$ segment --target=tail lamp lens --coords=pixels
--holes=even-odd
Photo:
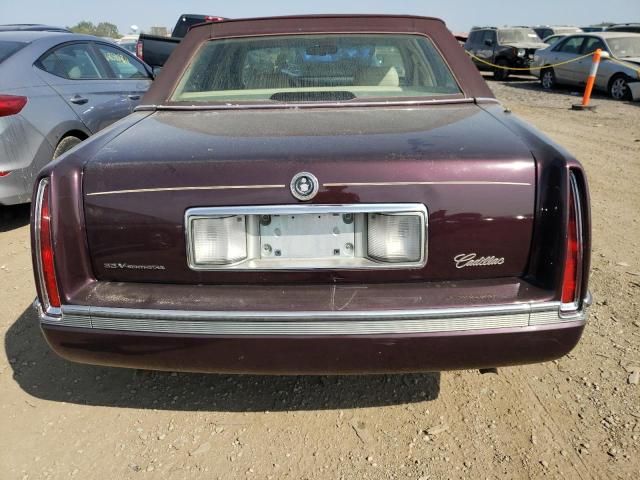
[[[421,217],[418,215],[384,214],[370,213],[368,217],[368,229],[367,234],[368,256],[379,261],[394,263],[411,262],[419,261],[422,255],[422,246],[424,242]]]
[[[563,278],[562,291],[562,310],[567,311],[573,311],[579,308],[581,289],[582,245],[582,221],[581,214],[580,199],[576,180],[573,174],[570,177],[569,208],[568,215],[566,253]]]
[[[247,258],[247,245],[246,222],[245,216],[228,216],[224,217],[195,219],[191,223],[195,264],[210,265],[226,265],[238,262]]]
[[[57,283],[55,271],[54,255],[52,241],[51,215],[50,194],[50,186],[48,178],[40,181],[36,202],[36,235],[38,258],[38,271],[42,296],[43,306],[46,310],[53,308],[60,308],[61,304]]]
[[[27,103],[27,97],[22,96],[6,95],[0,95],[0,117],[8,116],[18,114],[24,107]]]

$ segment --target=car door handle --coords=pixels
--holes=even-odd
[[[81,105],[87,104],[89,100],[87,98],[79,96],[80,95],[76,95],[70,99],[70,102],[74,104]]]
[[[137,94],[131,94],[126,97],[131,100],[139,100],[141,97],[141,95]]]

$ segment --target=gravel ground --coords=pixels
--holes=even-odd
[[[637,216],[640,209],[640,104],[617,103],[598,96],[594,101],[599,107],[596,113],[569,111],[578,98],[569,91],[544,93],[529,79],[489,83],[507,106],[573,152],[586,166],[592,194],[594,233],[592,289],[596,299],[583,340],[570,355],[551,363],[501,369],[498,375],[467,371],[422,375],[350,377],[266,377],[160,373],[78,365],[61,360],[49,351],[38,330],[36,318],[29,308],[34,296],[28,237],[28,209],[0,209],[0,330],[4,338],[5,355],[0,358],[0,478],[180,479],[185,478],[311,479],[578,478],[638,478],[640,445],[640,226]]]

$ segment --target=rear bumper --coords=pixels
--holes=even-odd
[[[10,205],[28,203],[31,198],[33,177],[43,164],[39,159],[44,158],[51,159],[51,147],[43,135],[21,114],[0,118],[0,171],[11,172],[8,176],[0,177],[0,205]]]
[[[510,65],[511,67],[521,69],[529,69],[534,66],[534,62],[533,58],[525,57],[517,57],[513,59]],[[528,70],[518,70],[511,73],[522,75],[535,75],[534,71]]]
[[[13,205],[27,203],[30,201],[31,191],[27,186],[29,180],[31,175],[28,169],[22,169],[20,170],[14,170],[6,176],[0,177],[0,205]]]
[[[444,309],[342,312],[216,312],[106,308],[79,306],[63,306],[61,318],[44,314],[37,303],[43,332],[53,350],[68,360],[94,364],[151,369],[230,373],[313,374],[413,372],[502,366],[541,362],[558,358],[566,354],[577,344],[585,325],[586,311],[567,317],[560,316],[558,303],[521,304],[453,309]]]

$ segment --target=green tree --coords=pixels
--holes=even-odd
[[[101,37],[120,38],[121,36],[116,25],[108,22],[101,22],[96,25],[89,21],[82,21],[74,26],[70,27],[70,30],[75,33],[93,35]]]
[[[75,33],[93,35],[95,34],[96,27],[92,22],[86,21],[82,21],[69,29]]]
[[[116,25],[108,22],[100,22],[96,27],[96,31],[95,35],[103,37],[120,38],[121,36]]]

